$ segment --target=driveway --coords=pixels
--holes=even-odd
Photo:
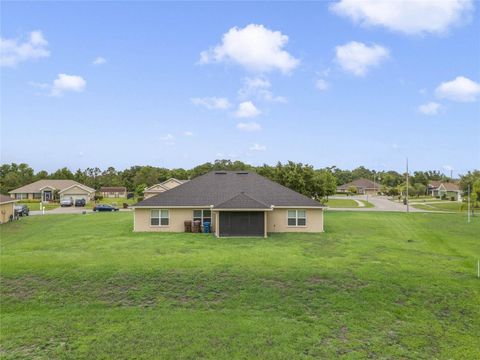
[[[391,201],[388,197],[384,196],[377,196],[357,195],[355,196],[334,196],[328,197],[334,199],[349,199],[357,201],[360,200],[364,200],[369,202],[375,206],[372,208],[365,207],[353,208],[328,208],[328,210],[351,211],[373,211],[406,212],[408,208],[402,203]],[[428,212],[428,211],[416,209],[410,206],[410,212]]]

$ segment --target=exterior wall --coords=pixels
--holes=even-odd
[[[103,192],[100,194],[104,197],[111,198],[126,198],[126,193],[124,192]]]
[[[306,226],[287,226],[287,210],[295,210],[294,208],[289,209],[283,208],[277,208],[272,211],[267,211],[267,230],[269,233],[278,232],[323,232],[323,209],[305,209],[306,212]],[[303,208],[298,208],[297,210],[304,210]]]
[[[85,199],[86,202],[88,202],[93,194],[90,194],[89,192],[82,189],[79,187],[75,186],[65,191],[60,194],[60,200],[65,199],[63,198],[68,198],[72,197],[74,201],[78,199]]]
[[[170,179],[166,181],[161,184],[169,189],[171,189],[180,185],[177,181]]]
[[[193,220],[193,210],[197,210],[201,208],[177,208],[173,209],[165,208],[157,208],[160,210],[169,210],[169,226],[150,226],[150,211],[155,209],[144,209],[136,208],[134,211],[134,232],[184,232],[184,221]],[[214,231],[216,227],[216,215],[212,212],[212,231]]]
[[[148,191],[144,192],[144,199],[146,199],[156,195],[164,191],[164,190],[162,191],[158,190],[156,191]]]
[[[13,203],[0,204],[0,223],[3,223],[1,224],[8,222],[10,218],[14,213],[14,205],[15,203],[11,202]]]

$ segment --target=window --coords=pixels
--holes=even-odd
[[[287,222],[288,226],[306,226],[306,211],[304,210],[288,210],[287,218]]]
[[[33,199],[41,199],[41,193],[33,193]]]
[[[151,214],[150,218],[151,226],[168,226],[169,224],[169,211],[167,210],[151,210]]]
[[[193,213],[193,221],[200,220],[201,222],[201,224],[204,224],[206,222],[212,222],[211,215],[211,210],[194,210]]]

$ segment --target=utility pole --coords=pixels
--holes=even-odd
[[[470,223],[470,185],[468,185],[468,207],[467,211],[468,215],[468,219],[467,222]]]
[[[409,175],[408,162],[408,158],[407,156],[406,163],[406,196],[407,214],[409,211]]]

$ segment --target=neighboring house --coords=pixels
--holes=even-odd
[[[174,188],[144,200],[134,205],[134,231],[183,232],[185,221],[199,220],[203,223],[210,222],[217,237],[234,236],[259,236],[266,237],[267,233],[280,232],[323,232],[323,206],[318,202],[259,175],[253,172],[241,171],[212,171]]]
[[[364,195],[368,194],[369,195],[375,195],[380,192],[381,185],[370,180],[369,179],[361,178],[337,187],[337,192],[342,193],[348,193],[350,188],[356,188],[358,194]]]
[[[3,195],[0,195],[0,224],[3,224],[13,220],[14,216],[14,207],[17,200],[13,199],[9,196],[5,195],[1,194]]]
[[[57,180],[43,179],[8,192],[12,198],[20,200],[23,199],[37,199],[43,201],[61,200],[65,198],[73,198],[74,201],[78,199],[85,199],[86,202],[93,198],[96,190],[72,180]]]
[[[449,199],[453,197],[456,201],[462,201],[462,192],[457,184],[449,182],[434,181],[430,181],[428,185],[428,191],[429,195],[440,198],[445,197]]]
[[[434,180],[430,181],[429,182],[427,186],[427,194],[435,197],[437,196],[437,191],[438,187],[442,184],[442,181],[432,181]]]
[[[126,187],[102,187],[101,186],[100,191],[101,196],[109,198],[126,198],[127,196],[127,191]]]
[[[152,186],[145,189],[144,194],[144,198],[146,199],[158,194],[176,187],[183,184],[184,183],[189,181],[187,180],[180,180],[173,178],[171,178],[161,183]]]

